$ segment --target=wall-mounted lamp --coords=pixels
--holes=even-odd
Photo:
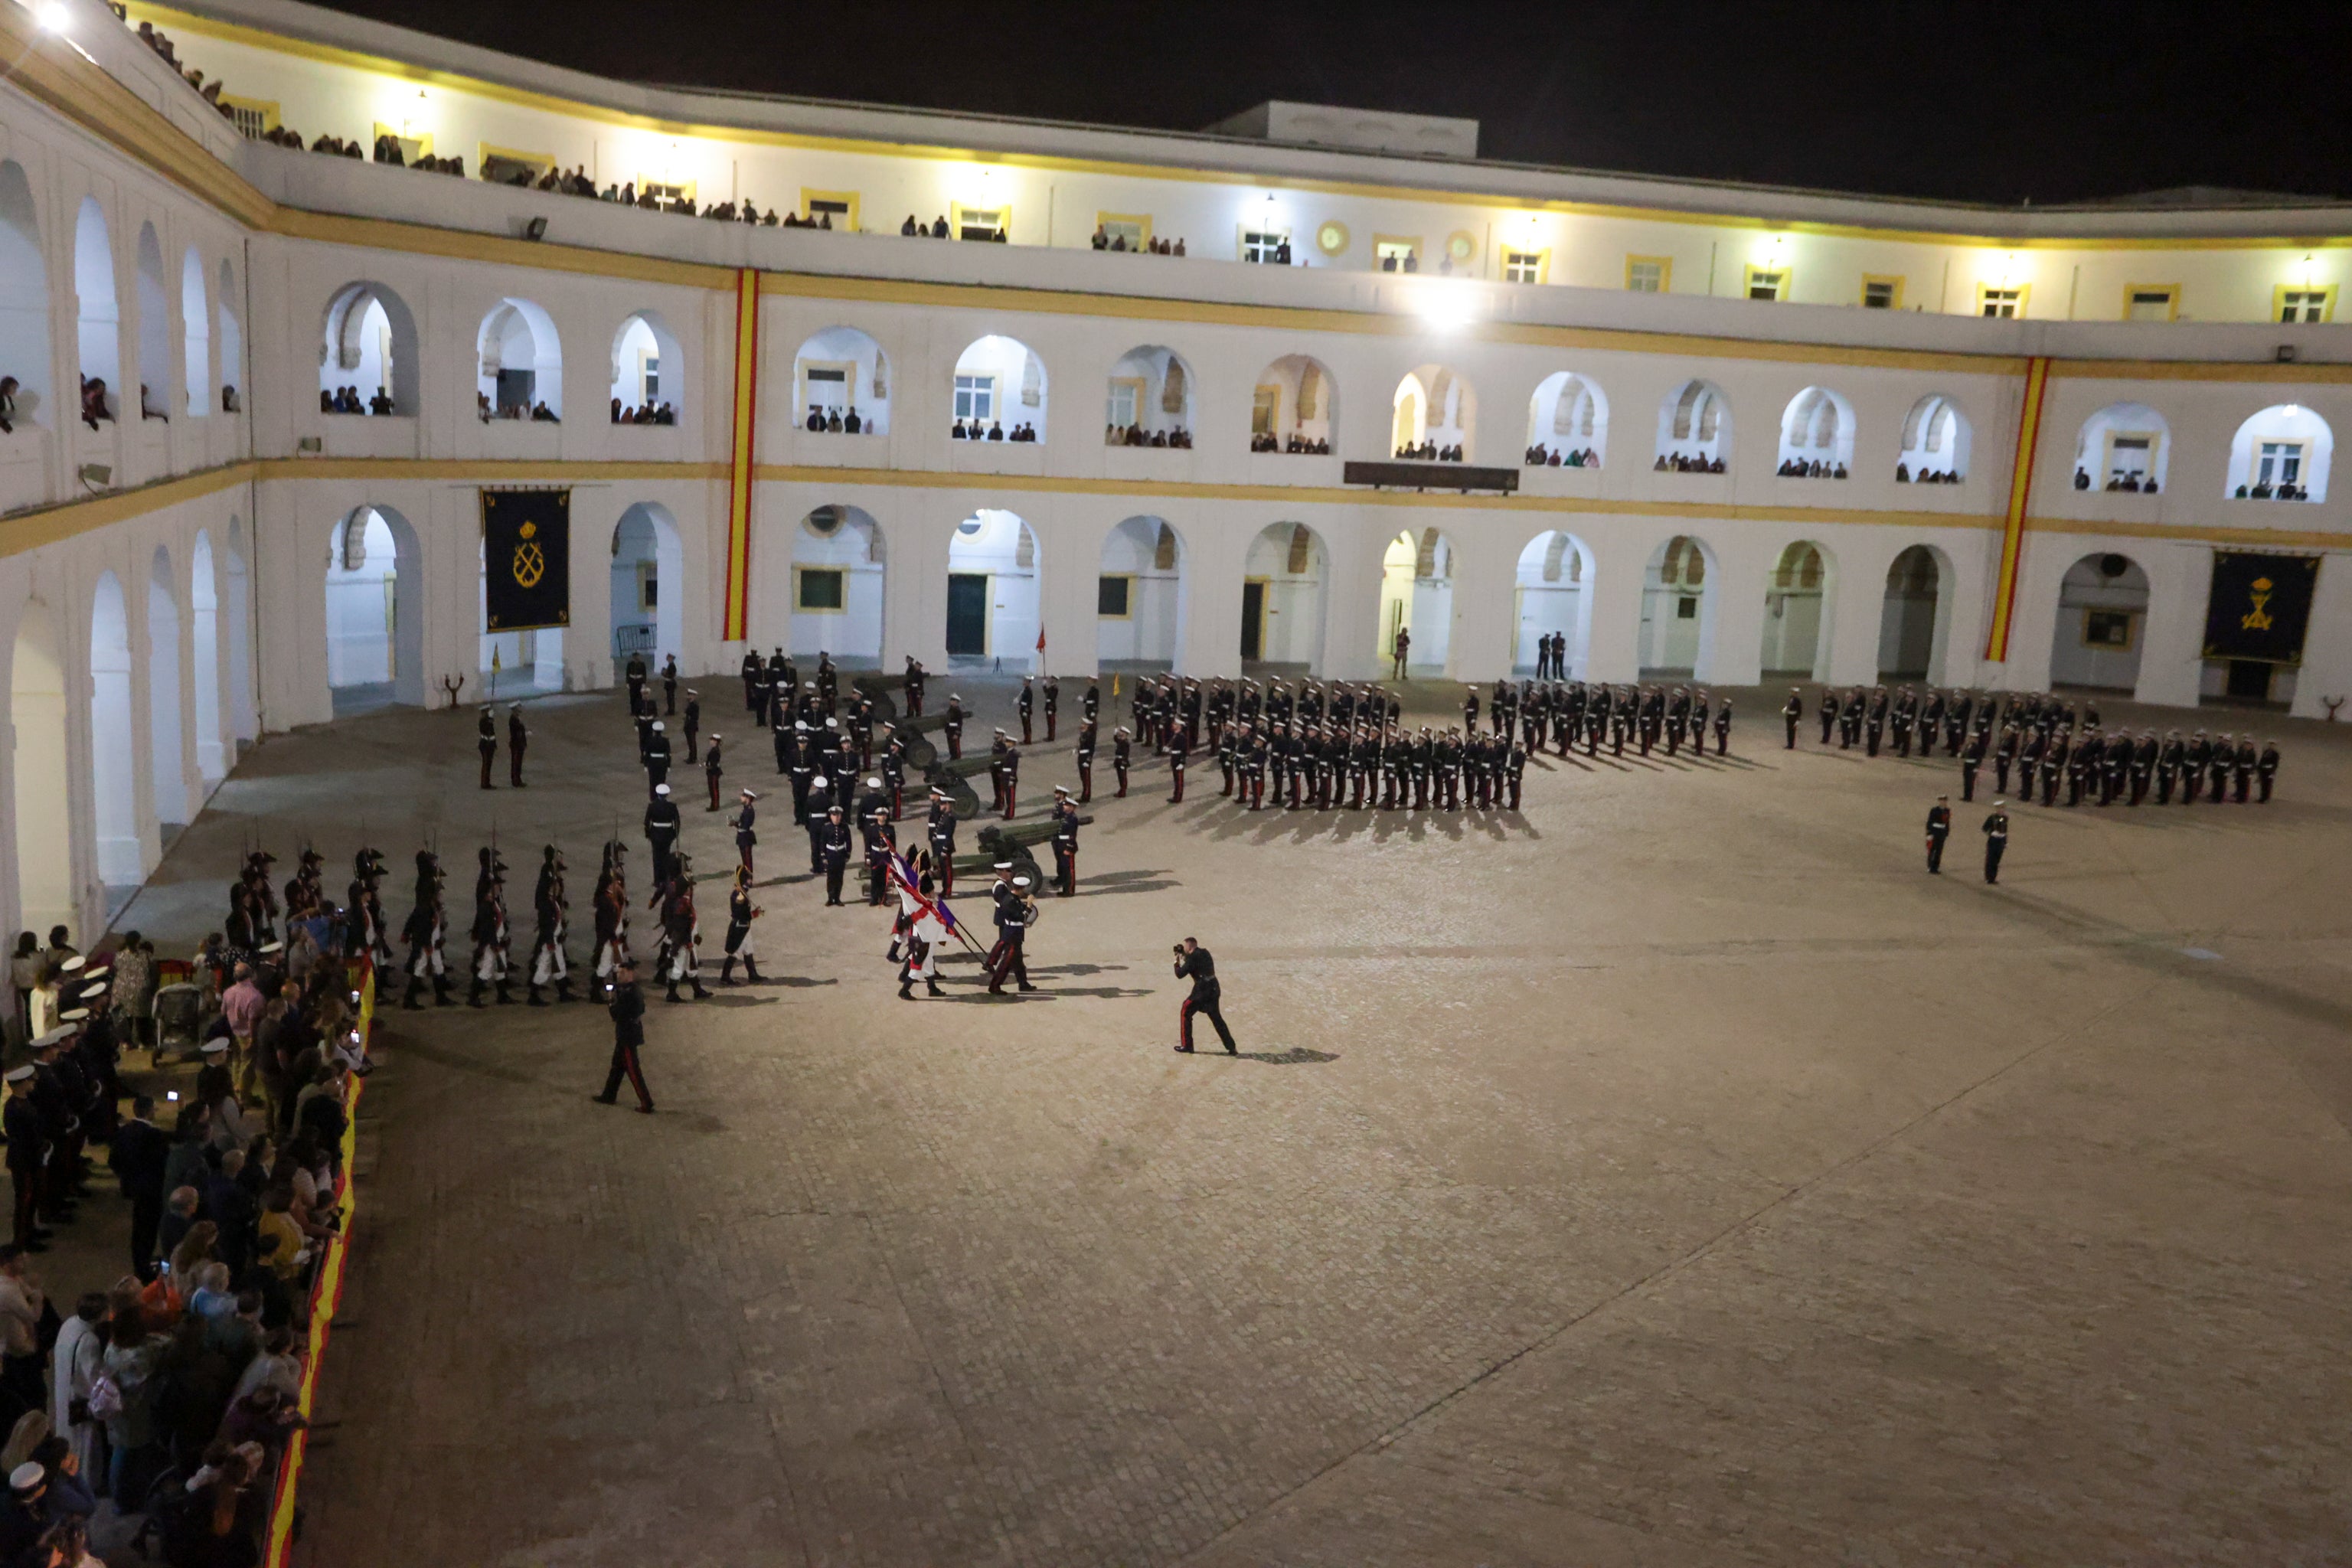
[[[524,237],[531,241],[540,241],[544,239],[548,227],[548,219],[542,216],[536,216],[528,220],[524,231]]]

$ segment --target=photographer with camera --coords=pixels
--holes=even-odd
[[[1180,1042],[1173,1049],[1187,1054],[1192,1053],[1192,1021],[1196,1014],[1207,1016],[1229,1055],[1237,1055],[1236,1045],[1220,1012],[1221,989],[1211,953],[1190,936],[1173,947],[1175,974],[1178,978],[1191,978],[1193,988],[1180,1008]]]

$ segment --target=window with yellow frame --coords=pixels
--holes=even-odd
[[[1011,223],[1011,210],[1009,205],[982,207],[953,202],[950,208],[951,231],[958,239],[982,242],[1008,240]]]
[[[2031,283],[1979,283],[1977,287],[1976,298],[1977,303],[1976,314],[1982,318],[1998,319],[2024,318],[2029,311]]]
[[[817,614],[841,614],[846,611],[846,568],[835,566],[795,565],[793,569],[794,590],[793,602],[796,613]]]
[[[2127,283],[2123,290],[2122,319],[2128,321],[2170,321],[2177,319],[2180,285],[2177,283]]]
[[[249,140],[258,140],[281,128],[280,105],[278,101],[248,99],[223,92],[218,100],[240,133]]]
[[[1376,269],[1387,272],[1416,272],[1420,270],[1423,241],[1420,237],[1375,234],[1373,247]]]
[[[379,121],[373,123],[371,134],[371,157],[374,142],[389,137],[400,145],[404,163],[413,165],[422,158],[434,155],[434,135],[429,132],[404,134],[397,128]]]
[[[1500,252],[1502,280],[1512,283],[1540,284],[1547,280],[1550,251],[1547,249],[1528,249],[1505,246]]]
[[[2337,286],[2334,284],[2319,285],[2304,284],[2280,284],[2274,288],[2271,320],[2282,323],[2319,323],[2332,321]]]
[[[509,148],[480,142],[478,145],[477,172],[489,183],[514,184],[518,174],[527,174],[533,183],[553,170],[557,164],[553,155]]]
[[[1864,274],[1862,279],[1860,303],[1864,309],[1902,310],[1904,302],[1904,278],[1900,276]]]
[[[827,191],[803,187],[801,191],[799,216],[805,222],[814,224],[823,220],[832,228],[855,232],[859,228],[859,194],[855,192]]]
[[[1098,619],[1132,619],[1134,612],[1136,574],[1103,574],[1098,578],[1097,614]]]
[[[1769,265],[1749,264],[1745,267],[1743,298],[1753,300],[1786,300],[1791,297],[1792,273],[1787,266],[1776,264]]]
[[[1673,261],[1670,257],[1629,255],[1626,259],[1624,288],[1629,291],[1662,293],[1670,291]]]
[[[1117,247],[1129,251],[1144,251],[1150,248],[1152,237],[1152,221],[1150,215],[1097,212],[1097,234],[1102,235],[1104,248]]]

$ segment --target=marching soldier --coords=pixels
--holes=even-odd
[[[478,746],[480,766],[479,787],[486,790],[493,789],[492,772],[498,745],[493,707],[486,704],[480,710],[478,721]]]
[[[634,967],[625,962],[616,969],[608,1013],[614,1024],[615,1038],[604,1091],[592,1098],[604,1104],[614,1104],[624,1078],[631,1084],[638,1098],[637,1111],[650,1115],[656,1110],[641,1070],[639,1050],[642,1046],[645,1006]],[[756,655],[747,655],[747,659],[756,659]]]
[[[1076,893],[1079,814],[1066,787],[1055,786],[1053,845],[1056,871],[1057,897],[1067,898]]]
[[[494,985],[498,1004],[511,1005],[509,978],[509,933],[503,894],[505,863],[492,847],[480,850],[474,919],[470,933],[474,942],[468,1006],[481,1007],[484,990]]]
[[[534,910],[537,925],[526,999],[529,1005],[547,1005],[541,991],[552,982],[560,1002],[572,1001],[565,944],[568,934],[568,908],[563,874],[566,863],[553,844],[543,848],[542,867],[534,894]]]
[[[1988,885],[1997,884],[2000,867],[2004,855],[2009,833],[2009,821],[2005,808],[2005,801],[1996,799],[1992,813],[1983,821],[1982,831],[1985,837],[1985,855],[1984,879]]]
[[[998,881],[992,890],[994,900],[993,919],[1000,933],[988,962],[989,994],[1003,994],[1003,981],[1009,976],[1015,980],[1017,991],[1024,993],[1035,990],[1026,973],[1024,950],[1025,931],[1035,918],[1035,908],[1029,891],[1030,879],[1024,875],[1013,876],[1011,862],[998,862],[996,868]]]
[[[2185,746],[2177,730],[2169,731],[2158,752],[2156,779],[2158,805],[2168,805],[2179,779],[2185,754]]]
[[[667,999],[673,1003],[682,1000],[677,991],[681,983],[689,985],[695,999],[706,999],[711,994],[699,980],[698,957],[698,922],[686,857],[679,858],[677,876],[656,894],[661,903],[664,932],[661,973],[667,988]]]
[[[748,980],[754,984],[764,983],[757,970],[751,933],[751,922],[765,911],[753,904],[751,894],[751,868],[747,865],[739,868],[730,896],[729,917],[720,981],[725,987],[735,984],[732,970],[739,958],[742,961]]]
[[[510,703],[508,719],[508,741],[510,786],[518,789],[527,787],[522,774],[528,733],[520,702]]]
[[[436,855],[420,849],[416,858],[417,879],[415,902],[402,932],[409,949],[405,966],[409,978],[402,1006],[412,1010],[422,1008],[419,999],[429,980],[437,1006],[449,1005],[444,951],[446,922],[441,899],[442,874]]]
[[[1948,795],[1939,795],[1927,816],[1926,835],[1927,867],[1930,874],[1939,874],[1941,859],[1951,826],[1951,815]]]
[[[624,866],[625,845],[616,838],[605,844],[597,886],[594,890],[593,914],[595,945],[592,969],[599,995],[610,997],[620,970],[629,963],[626,936],[628,907]]]

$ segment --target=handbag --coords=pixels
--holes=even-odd
[[[119,1387],[110,1375],[101,1372],[94,1378],[87,1403],[88,1413],[93,1418],[103,1420],[121,1415],[124,1407],[122,1396]]]

